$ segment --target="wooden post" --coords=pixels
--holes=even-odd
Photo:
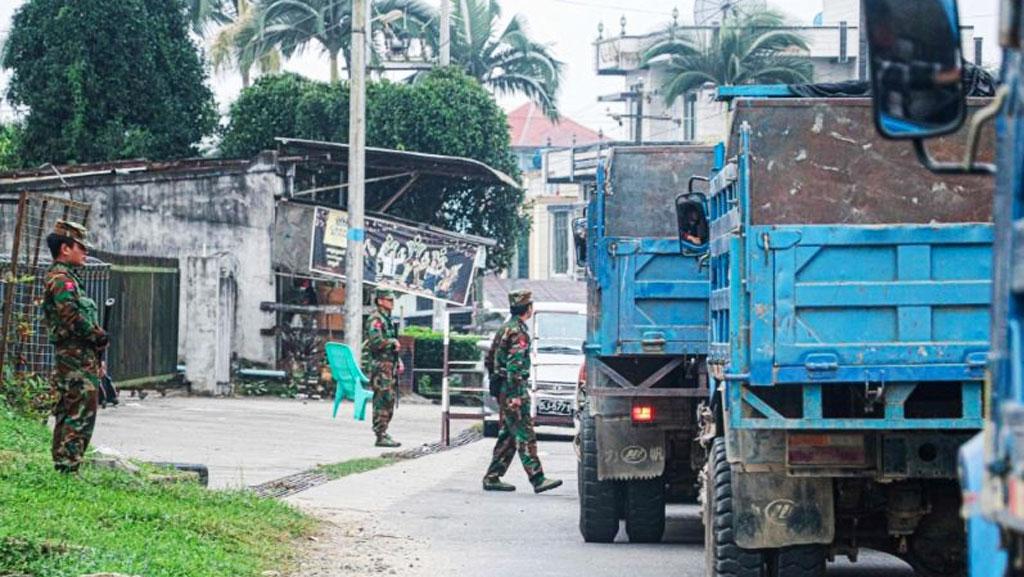
[[[445,446],[450,446],[450,423],[449,356],[450,328],[450,316],[446,305],[445,304],[443,318],[443,351],[442,384],[442,412],[443,416],[442,429],[442,441]]]

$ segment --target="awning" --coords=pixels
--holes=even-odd
[[[366,147],[366,169],[378,174],[395,173],[417,173],[422,175],[441,176],[475,181],[483,184],[504,185],[516,188],[523,187],[507,174],[479,161],[467,158],[380,148]],[[329,158],[330,162],[343,168],[348,165],[349,144],[276,137],[282,156],[300,156],[315,155]]]

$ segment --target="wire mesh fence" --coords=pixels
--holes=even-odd
[[[62,219],[87,224],[90,208],[88,204],[50,196],[33,196],[23,193],[20,199],[11,256],[0,256],[0,301],[3,305],[0,326],[0,376],[28,374],[49,375],[53,362],[53,354],[41,313],[41,306],[44,296],[45,272],[52,262],[45,238],[53,230],[57,220]],[[99,303],[106,299],[111,268],[106,263],[90,258],[80,275],[86,292]]]

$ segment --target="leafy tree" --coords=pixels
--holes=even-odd
[[[330,63],[330,78],[333,83],[340,79],[340,65],[347,67],[350,57],[350,44],[352,28],[352,0],[259,0],[258,9],[263,39],[266,44],[278,46],[286,58],[301,52],[310,44],[318,45],[328,56]],[[423,27],[435,17],[433,9],[422,0],[378,0],[371,3],[371,14],[375,16],[389,13],[394,10],[400,10],[406,15],[401,22],[389,24],[392,28],[408,26],[413,35],[422,34]],[[372,23],[372,34],[383,33],[384,24],[378,20]]]
[[[21,134],[22,130],[20,126],[12,123],[13,124],[0,125],[0,171],[7,171],[20,168],[24,165],[20,158],[21,138]]]
[[[809,59],[798,54],[808,50],[806,39],[799,33],[783,28],[785,20],[781,13],[767,9],[729,19],[713,34],[698,33],[696,37],[669,37],[655,43],[644,54],[643,62],[647,66],[657,59],[667,58],[668,77],[661,89],[669,105],[685,93],[698,89],[707,82],[722,85],[769,83],[806,83],[812,81],[813,67]]]
[[[466,157],[484,162],[517,178],[520,174],[510,149],[507,119],[490,94],[477,82],[454,67],[434,71],[414,85],[384,81],[369,83],[367,95],[367,144],[371,146]],[[228,156],[248,156],[275,146],[274,136],[346,142],[348,135],[348,85],[316,82],[289,74],[262,78],[242,93],[231,108],[230,119],[222,144],[222,153]],[[522,214],[523,190],[501,186],[487,186],[425,176],[387,212],[392,215],[494,239],[500,244],[489,252],[489,268],[500,269],[508,267],[518,235],[529,228],[529,220]],[[382,206],[394,189],[383,183],[368,183],[365,204],[371,211]]]
[[[530,37],[526,21],[522,15],[516,14],[502,30],[499,26],[502,12],[498,0],[442,0],[452,2],[451,60],[468,74],[499,94],[522,94],[535,101],[551,119],[558,119],[557,96],[565,64],[556,59],[548,46],[537,42]],[[431,43],[438,49],[439,43],[439,26],[432,29]],[[461,10],[464,1],[467,10]]]
[[[196,143],[216,127],[217,117],[212,91],[206,86],[202,61],[189,37],[183,12],[178,3],[164,0],[92,0],[88,2],[67,2],[63,0],[28,0],[17,12],[2,55],[2,66],[12,70],[7,97],[13,104],[29,107],[22,137],[22,156],[28,164],[97,161],[139,156],[160,159],[194,155]]]
[[[262,150],[276,148],[275,137],[293,137],[332,141],[347,140],[348,120],[348,86],[327,84],[310,80],[293,73],[260,77],[250,88],[243,90],[230,109],[230,121],[220,146],[221,154],[228,157],[246,157],[255,155]]]

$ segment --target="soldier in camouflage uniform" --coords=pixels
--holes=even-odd
[[[50,341],[54,345],[55,367],[53,383],[58,399],[53,411],[55,418],[52,446],[52,456],[56,470],[66,473],[75,473],[81,464],[92,435],[96,419],[98,390],[104,369],[100,359],[101,352],[109,345],[108,336],[98,322],[98,311],[96,303],[86,295],[75,269],[85,265],[89,245],[85,228],[76,222],[58,220],[53,231],[46,240],[54,261],[45,274],[45,294],[42,306]]]
[[[526,322],[533,314],[532,293],[527,290],[516,290],[509,293],[511,316],[496,333],[489,354],[494,356],[487,363],[493,367],[493,378],[498,379],[498,400],[500,409],[501,423],[491,462],[483,480],[483,489],[491,491],[514,491],[516,486],[501,481],[500,477],[506,472],[517,450],[535,494],[559,487],[563,481],[545,477],[537,452],[537,441],[530,407],[529,384],[531,364],[530,345],[531,341]]]
[[[396,325],[390,316],[394,305],[394,293],[389,290],[378,289],[375,293],[376,310],[367,318],[363,348],[364,369],[368,375],[374,394],[372,403],[373,411],[373,429],[376,436],[376,447],[399,447],[400,443],[391,438],[387,431],[395,407],[397,392],[397,377],[403,370],[402,362],[399,357],[400,347]]]

